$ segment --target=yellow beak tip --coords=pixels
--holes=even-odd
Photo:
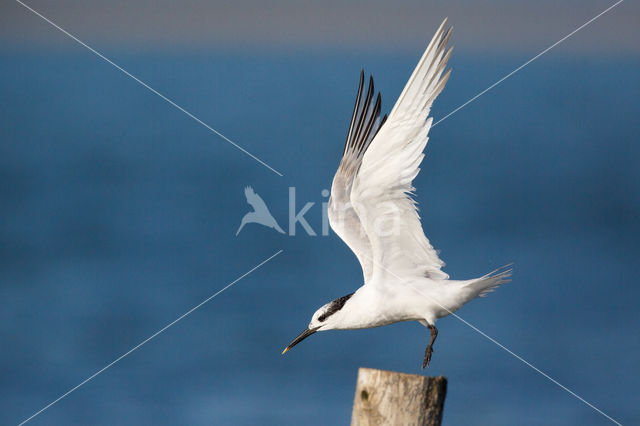
[[[288,347],[284,349],[282,353],[283,355],[290,350],[289,349]]]

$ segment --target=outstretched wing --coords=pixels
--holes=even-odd
[[[364,76],[364,71],[361,71],[357,95],[346,141],[343,156],[332,184],[331,195],[328,208],[328,216],[331,227],[352,250],[360,262],[363,272],[365,284],[370,278],[373,270],[371,245],[361,224],[358,215],[350,201],[350,196],[354,180],[366,151],[371,142],[386,120],[386,115],[380,120],[381,97],[379,92],[374,102],[373,98],[374,88],[373,77],[369,78],[369,85],[365,96],[363,96]]]
[[[445,86],[450,70],[443,74],[452,49],[445,51],[452,29],[445,31],[446,18],[427,48],[384,125],[375,137],[359,162],[351,190],[350,199],[368,237],[373,260],[373,277],[389,274],[402,278],[425,276],[434,279],[447,279],[448,275],[440,270],[444,265],[424,233],[412,194],[414,190],[412,182],[419,172],[419,166],[424,156],[423,152],[428,140],[427,136],[433,119],[428,117],[433,101]]]
[[[259,212],[268,211],[266,205],[260,196],[255,192],[251,186],[247,186],[245,189],[245,196],[248,203],[250,205],[253,207],[254,211]]]

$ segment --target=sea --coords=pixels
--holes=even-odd
[[[402,323],[374,329],[317,333],[283,356],[280,351],[306,326],[316,308],[363,285],[359,264],[346,245],[325,226],[323,208],[342,151],[361,69],[374,75],[385,112],[390,111],[421,52],[225,49],[179,51],[99,46],[122,71],[80,46],[61,49],[0,50],[0,424],[60,425],[348,425],[359,366],[448,378],[444,425],[607,425],[612,421],[640,425],[640,118],[640,59],[611,55],[566,54],[559,46],[454,113],[446,116],[531,57],[532,53],[453,52],[451,79],[431,111],[437,124],[431,131],[422,170],[414,183],[424,231],[447,265],[444,270],[455,279],[474,278],[512,262],[513,280],[485,298],[475,300],[437,324],[439,332],[430,368],[420,369],[429,331],[417,323]],[[236,234],[243,216],[251,210],[243,192],[248,185],[261,197],[285,233],[253,223]]]

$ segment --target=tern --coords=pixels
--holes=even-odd
[[[446,84],[451,70],[444,71],[453,48],[447,48],[452,29],[445,30],[446,18],[425,51],[389,115],[380,118],[381,94],[373,98],[374,84],[370,76],[367,92],[363,95],[364,71],[361,71],[358,90],[342,158],[332,184],[328,213],[330,226],[355,254],[362,267],[364,283],[357,291],[327,303],[314,313],[307,328],[284,349],[283,354],[311,335],[319,331],[378,327],[402,321],[417,321],[428,328],[430,337],[423,359],[422,369],[429,365],[438,332],[435,321],[452,313],[474,298],[483,296],[509,280],[512,271],[504,267],[478,278],[467,280],[451,280],[442,269],[444,264],[424,233],[413,195],[415,188],[411,185],[419,170],[432,121],[429,115],[432,104]]]

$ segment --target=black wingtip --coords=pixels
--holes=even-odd
[[[381,108],[381,93],[375,93],[375,83],[372,75],[369,76],[368,86],[364,93],[364,69],[361,69],[359,85],[348,134],[343,151],[343,157],[348,150],[353,151],[356,156],[362,156],[373,138],[375,136],[386,119],[386,114],[381,123],[378,120]],[[373,99],[375,94],[375,102]]]
[[[371,139],[375,138],[375,137],[378,133],[382,127],[385,123],[387,119],[388,115],[386,114],[385,114],[380,121],[380,122],[376,130]]]

